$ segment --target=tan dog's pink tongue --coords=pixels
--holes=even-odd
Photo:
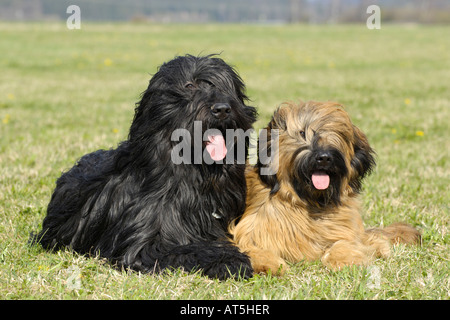
[[[208,136],[209,142],[207,142],[206,149],[208,152],[212,160],[217,161],[224,159],[227,153],[227,149],[225,144],[225,140],[223,136],[221,135],[216,135],[214,136]]]
[[[319,190],[324,190],[328,188],[330,182],[330,178],[326,173],[321,171],[317,171],[312,174],[312,181],[315,188]]]

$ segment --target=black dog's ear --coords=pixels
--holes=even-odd
[[[363,132],[360,129],[353,125],[354,137],[354,155],[351,161],[351,165],[353,173],[351,174],[350,185],[354,192],[358,193],[361,189],[361,184],[364,177],[371,173],[376,164],[375,159],[375,152],[370,146],[367,138]]]
[[[251,123],[254,123],[256,120],[258,116],[258,113],[255,107],[247,105],[245,107],[245,112],[248,117],[248,121]]]
[[[151,84],[151,79],[149,86],[141,95],[141,100],[135,104],[135,112],[133,120],[129,130],[128,140],[138,140],[141,138],[138,138],[144,134],[142,131],[146,127],[144,123],[149,122],[144,114],[147,110],[146,106],[150,103],[152,95]]]

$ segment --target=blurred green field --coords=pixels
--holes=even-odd
[[[450,299],[449,258],[449,198],[450,168],[449,164],[450,74],[450,26],[400,26],[382,25],[382,30],[369,30],[363,25],[309,26],[299,25],[181,25],[123,24],[82,24],[82,30],[69,30],[63,22],[48,24],[0,24],[0,299]],[[27,245],[29,233],[40,228],[56,178],[82,155],[97,149],[114,147],[125,138],[134,112],[134,105],[160,63],[185,53],[198,54],[221,53],[222,58],[236,67],[247,85],[247,92],[261,115],[256,128],[264,127],[278,104],[286,100],[333,100],[343,103],[354,121],[367,135],[378,155],[376,171],[365,181],[363,216],[367,226],[386,225],[396,221],[407,221],[423,232],[423,246],[416,248],[396,246],[390,259],[376,261],[372,267],[353,267],[334,273],[315,261],[295,264],[285,277],[257,276],[244,283],[232,280],[221,282],[179,272],[168,275],[144,275],[117,271],[99,259],[82,257],[68,251],[51,254]]]

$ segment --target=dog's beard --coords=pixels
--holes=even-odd
[[[236,122],[232,118],[223,120],[216,120],[209,115],[203,118],[206,118],[206,120],[202,121],[202,133],[204,142],[203,145],[203,150],[206,150],[212,160],[216,161],[220,161],[224,159],[227,154],[229,149],[233,147],[234,143],[231,139],[227,139],[227,130],[234,130],[238,129]],[[209,111],[209,107],[204,107],[207,114]]]
[[[185,106],[185,110],[191,110],[184,118],[185,129],[182,128],[183,134],[183,140],[185,140],[187,134],[187,141],[190,141],[190,159],[183,157],[185,163],[192,164],[244,164],[248,151],[250,129],[252,130],[251,124],[254,120],[254,109],[246,106],[235,100],[222,98],[217,100],[195,101]],[[225,103],[229,105],[231,109],[227,117],[223,119],[219,119],[212,114],[211,107],[216,103]],[[173,141],[175,146],[180,141],[175,138]]]
[[[249,138],[250,132],[246,131],[236,126],[233,120],[233,124],[227,125],[222,124],[210,125],[202,133],[203,137],[202,152],[203,154],[207,154],[215,163],[245,164],[245,160],[248,154]]]
[[[332,150],[333,158],[332,164],[326,168],[318,166],[315,161],[316,151],[312,151],[307,154],[297,158],[294,162],[294,169],[292,185],[298,196],[313,206],[323,207],[329,205],[339,205],[342,188],[342,184],[343,178],[347,175],[348,171],[342,154],[336,150]]]

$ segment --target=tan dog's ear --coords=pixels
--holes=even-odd
[[[282,131],[287,130],[287,120],[289,117],[294,118],[299,115],[299,105],[298,105],[293,102],[284,102],[278,107],[273,116],[271,122],[270,120],[269,127],[270,127],[274,129],[278,129]]]
[[[350,181],[350,185],[354,192],[358,193],[361,189],[361,184],[363,179],[366,175],[370,174],[376,163],[375,160],[375,152],[370,146],[367,138],[361,130],[355,126],[353,126],[354,136],[354,155],[351,161],[351,166],[353,170]]]
[[[268,125],[265,129],[267,134],[259,136],[258,143],[258,161],[256,166],[258,169],[258,173],[260,178],[263,183],[271,189],[270,194],[274,194],[278,191],[280,187],[278,179],[276,174],[263,174],[261,168],[266,168],[267,169],[269,165],[261,162],[260,155],[264,154],[271,158],[273,152],[277,152],[277,150],[273,150],[271,143],[272,139],[272,130],[286,130],[286,116],[287,108],[283,108],[282,104],[275,112],[271,120]],[[271,170],[265,170],[266,172]]]

